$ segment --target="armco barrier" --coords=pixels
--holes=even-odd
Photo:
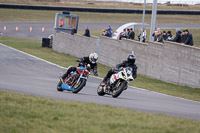
[[[89,53],[98,51],[99,59],[99,63],[113,67],[117,64],[126,59],[128,54],[132,53],[133,50],[137,58],[136,63],[138,66],[138,73],[147,76],[158,79],[164,81],[181,85],[196,88],[200,88],[200,48],[193,47],[170,42],[165,42],[164,44],[158,43],[142,43],[137,41],[124,39],[122,40],[116,40],[111,38],[103,37],[98,38],[96,37],[90,37],[90,38],[80,35],[72,35],[64,33],[55,33],[53,41],[53,49],[59,52],[65,53],[74,56],[79,57],[88,56]],[[99,38],[99,44],[96,43]]]

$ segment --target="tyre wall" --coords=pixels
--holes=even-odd
[[[193,47],[179,44],[171,42],[165,42],[164,44],[158,43],[152,43],[150,42],[146,43],[142,43],[137,41],[124,39],[122,40],[116,40],[111,38],[103,37],[98,38],[96,37],[90,37],[90,38],[80,35],[72,35],[64,33],[55,33],[53,41],[53,49],[56,51],[78,57],[88,56],[91,52],[97,52],[99,56],[99,63],[112,67],[126,59],[128,54],[131,54],[133,51],[137,58],[136,63],[138,67],[138,73],[146,76],[158,79],[164,81],[190,87],[196,88],[200,88],[200,48]]]

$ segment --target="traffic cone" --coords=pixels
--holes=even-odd
[[[31,26],[29,31],[32,32],[32,28]]]
[[[18,32],[18,26],[16,26],[16,32]]]
[[[6,26],[4,26],[4,32],[6,32]]]
[[[44,27],[42,27],[42,32],[44,32]]]

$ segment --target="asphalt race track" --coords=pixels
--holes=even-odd
[[[15,92],[33,95],[43,97],[48,97],[54,99],[72,101],[91,102],[99,104],[108,105],[125,108],[146,112],[160,114],[164,114],[177,117],[182,117],[196,120],[200,120],[200,102],[193,101],[189,100],[166,95],[137,88],[130,87],[125,91],[117,98],[113,98],[107,95],[105,96],[98,96],[96,91],[97,87],[101,80],[98,78],[90,77],[87,83],[86,87],[77,94],[72,93],[67,91],[59,92],[56,90],[56,86],[59,80],[58,80],[60,73],[65,71],[65,69],[61,67],[34,57],[27,54],[6,46],[0,43],[0,89]]]
[[[28,38],[33,39],[42,40],[42,38],[46,38],[50,35],[54,33],[54,23],[52,22],[0,22],[0,32],[2,32],[4,36],[18,37],[21,38]],[[116,29],[125,23],[115,22],[79,22],[78,30],[84,30],[85,26],[88,26],[90,30],[91,29],[98,29],[100,30],[104,28],[104,29],[109,27],[107,26],[109,25],[114,29]],[[189,28],[196,29],[200,29],[200,24],[182,24],[164,23],[158,23],[157,26],[161,28],[169,28],[174,29],[178,28],[183,29]],[[6,26],[6,32],[4,32],[4,26]],[[18,32],[16,32],[16,26],[18,26]],[[32,28],[32,32],[29,32],[30,28],[31,26]],[[42,32],[42,27],[44,27],[44,32]]]

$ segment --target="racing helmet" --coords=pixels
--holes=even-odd
[[[97,53],[92,53],[89,55],[89,59],[92,64],[95,64],[97,62],[98,58],[98,57]]]
[[[133,64],[135,63],[136,57],[135,55],[131,54],[129,55],[128,55],[127,59],[128,63]]]

